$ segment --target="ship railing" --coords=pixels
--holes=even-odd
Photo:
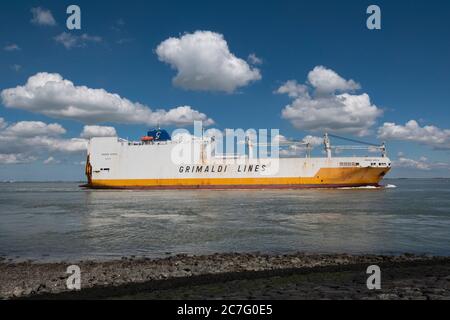
[[[173,144],[177,142],[173,141],[153,141],[144,143],[139,141],[131,141],[125,140],[121,142],[127,143],[130,146],[137,146],[154,145],[160,145]]]

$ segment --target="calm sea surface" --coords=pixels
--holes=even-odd
[[[383,183],[397,186],[381,189],[296,190],[224,191],[130,191],[84,190],[78,187],[78,183],[0,183],[0,256],[19,260],[30,259],[46,261],[93,259],[110,259],[133,255],[139,256],[160,257],[178,253],[201,254],[219,252],[247,252],[288,253],[293,251],[367,253],[401,253],[405,252],[450,255],[450,179],[427,180],[421,179],[401,180],[387,180]]]

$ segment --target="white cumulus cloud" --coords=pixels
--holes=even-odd
[[[50,26],[55,26],[56,22],[50,10],[39,7],[38,7],[30,9],[33,16],[31,20],[32,23],[37,25]]]
[[[282,117],[290,121],[294,127],[303,130],[324,132],[325,131],[354,134],[360,136],[368,135],[372,126],[376,123],[376,119],[382,115],[382,110],[372,103],[368,94],[364,93],[360,94],[355,94],[350,92],[359,88],[358,84],[352,80],[346,80],[341,77],[334,71],[321,66],[317,66],[309,73],[307,85],[299,84],[294,80],[289,80],[277,89],[274,93],[286,94],[294,100],[282,110]]]
[[[62,32],[62,33],[54,37],[54,40],[58,43],[62,44],[65,48],[69,50],[73,48],[82,47],[86,47],[88,43],[98,43],[103,41],[102,37],[96,36],[92,36],[87,34],[83,34],[79,36],[77,35],[71,34],[73,33]]]
[[[410,120],[404,125],[399,125],[395,123],[387,122],[382,125],[378,130],[378,136],[380,139],[393,140],[398,140],[416,142],[421,144],[430,146],[436,149],[450,149],[450,129],[443,129],[430,125],[421,127],[416,120]]]
[[[88,139],[94,137],[116,137],[117,135],[116,131],[114,127],[106,126],[90,125],[92,126],[84,126],[83,130],[80,136],[80,137]]]
[[[4,119],[5,118],[0,118],[0,130],[6,128],[8,124],[7,123]]]
[[[0,163],[5,164],[13,164],[31,162],[43,156],[49,158],[48,153],[80,154],[86,150],[87,146],[87,140],[80,138],[65,138],[61,136],[67,132],[62,126],[56,123],[48,124],[38,121],[22,121],[15,123],[9,124],[2,118],[0,118]]]
[[[159,44],[156,50],[159,60],[170,64],[178,73],[173,79],[174,85],[189,90],[222,91],[230,93],[235,91],[237,88],[248,85],[251,82],[261,79],[260,71],[256,68],[251,68],[246,61],[237,57],[230,51],[227,43],[222,34],[208,31],[197,31],[193,33],[185,34],[178,38],[173,37],[166,40]]]
[[[263,60],[255,55],[256,54],[252,53],[248,56],[248,61],[252,64],[257,65],[261,65],[263,62]]]
[[[55,123],[49,124],[39,121],[20,121],[6,128],[2,133],[9,136],[23,137],[46,136],[56,136],[61,135],[66,133],[66,130],[59,124]]]
[[[449,163],[443,162],[436,162],[431,161],[426,157],[421,157],[418,159],[412,159],[402,156],[397,159],[393,161],[393,166],[396,167],[403,168],[407,168],[421,170],[444,169],[450,169],[450,167]]]
[[[298,84],[296,80],[288,80],[275,91],[275,93],[282,94],[288,94],[288,96],[292,98],[296,98],[300,96],[302,96],[308,93],[308,88],[307,86],[302,84]]]
[[[428,163],[426,158],[422,158],[418,160],[411,159],[403,157],[401,157],[396,160],[393,161],[393,166],[396,167],[410,168],[422,170],[430,170],[431,168],[430,164]]]
[[[6,51],[19,51],[22,49],[16,44],[11,44],[7,45],[3,48],[5,52]]]
[[[52,156],[49,157],[45,160],[42,162],[47,165],[54,164],[59,164],[61,161],[57,159],[56,159]]]
[[[36,158],[32,156],[28,156],[21,154],[1,154],[0,152],[0,164],[19,164],[28,163],[32,162],[36,160]]]
[[[3,90],[1,94],[2,102],[6,107],[22,109],[52,117],[76,120],[88,124],[93,124],[105,122],[110,122],[130,124],[145,124],[150,126],[161,125],[184,125],[191,124],[194,120],[203,121],[203,125],[210,125],[215,122],[202,113],[187,106],[181,106],[168,110],[152,110],[148,106],[123,98],[117,94],[110,93],[103,89],[94,89],[83,86],[78,86],[56,73],[50,73],[42,72],[30,77],[25,85]]]
[[[308,81],[317,91],[329,93],[330,92],[340,91],[342,92],[355,90],[360,89],[360,85],[353,80],[346,80],[339,75],[334,71],[323,66],[316,66],[313,70],[309,72],[308,77]]]
[[[324,138],[310,135],[308,135],[304,137],[302,141],[305,143],[308,143],[313,146],[319,146],[323,144]]]

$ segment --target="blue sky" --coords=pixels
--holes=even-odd
[[[82,180],[84,153],[78,146],[85,125],[113,126],[120,137],[136,139],[152,126],[156,108],[168,111],[185,105],[184,118],[214,119],[214,128],[279,128],[282,135],[300,140],[307,135],[321,136],[324,130],[369,141],[388,140],[389,154],[396,165],[390,177],[450,177],[449,153],[450,147],[449,118],[450,80],[450,3],[446,1],[233,1],[76,1],[81,10],[81,30],[68,30],[66,8],[73,2],[59,1],[9,1],[2,4],[0,15],[0,114],[0,180]],[[117,102],[97,102],[110,109],[95,117],[89,115],[96,103],[83,96],[75,114],[64,113],[65,89],[63,79],[73,82],[72,93],[83,94],[81,85],[91,89],[104,89],[106,95],[97,91],[87,92],[108,100],[111,94],[118,94],[135,108],[137,103],[146,106],[142,116],[117,114]],[[40,100],[30,99],[25,102],[12,91],[13,95],[5,95],[40,72],[45,72],[47,81],[51,74],[59,74],[62,89],[55,95],[46,94],[41,87],[28,90],[42,95]],[[382,30],[369,30],[366,26],[366,7],[376,3],[381,9]],[[158,123],[171,130],[178,126],[192,127],[176,117],[182,109],[177,109],[178,113],[162,114]],[[36,146],[26,130],[37,131]],[[192,47],[192,42],[201,40],[206,47]],[[229,62],[239,62],[233,70],[224,67]],[[201,63],[202,53],[213,61]],[[324,89],[329,78],[333,81],[330,89]],[[365,94],[370,101],[357,100]],[[330,113],[330,122],[321,116]],[[15,146],[25,142],[29,144],[22,148]],[[292,79],[290,90],[285,84]],[[175,43],[165,41],[172,37]]]

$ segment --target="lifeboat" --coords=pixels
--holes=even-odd
[[[143,136],[142,138],[141,136],[141,141],[144,143],[148,143],[153,141],[154,139],[154,137],[150,136]]]

